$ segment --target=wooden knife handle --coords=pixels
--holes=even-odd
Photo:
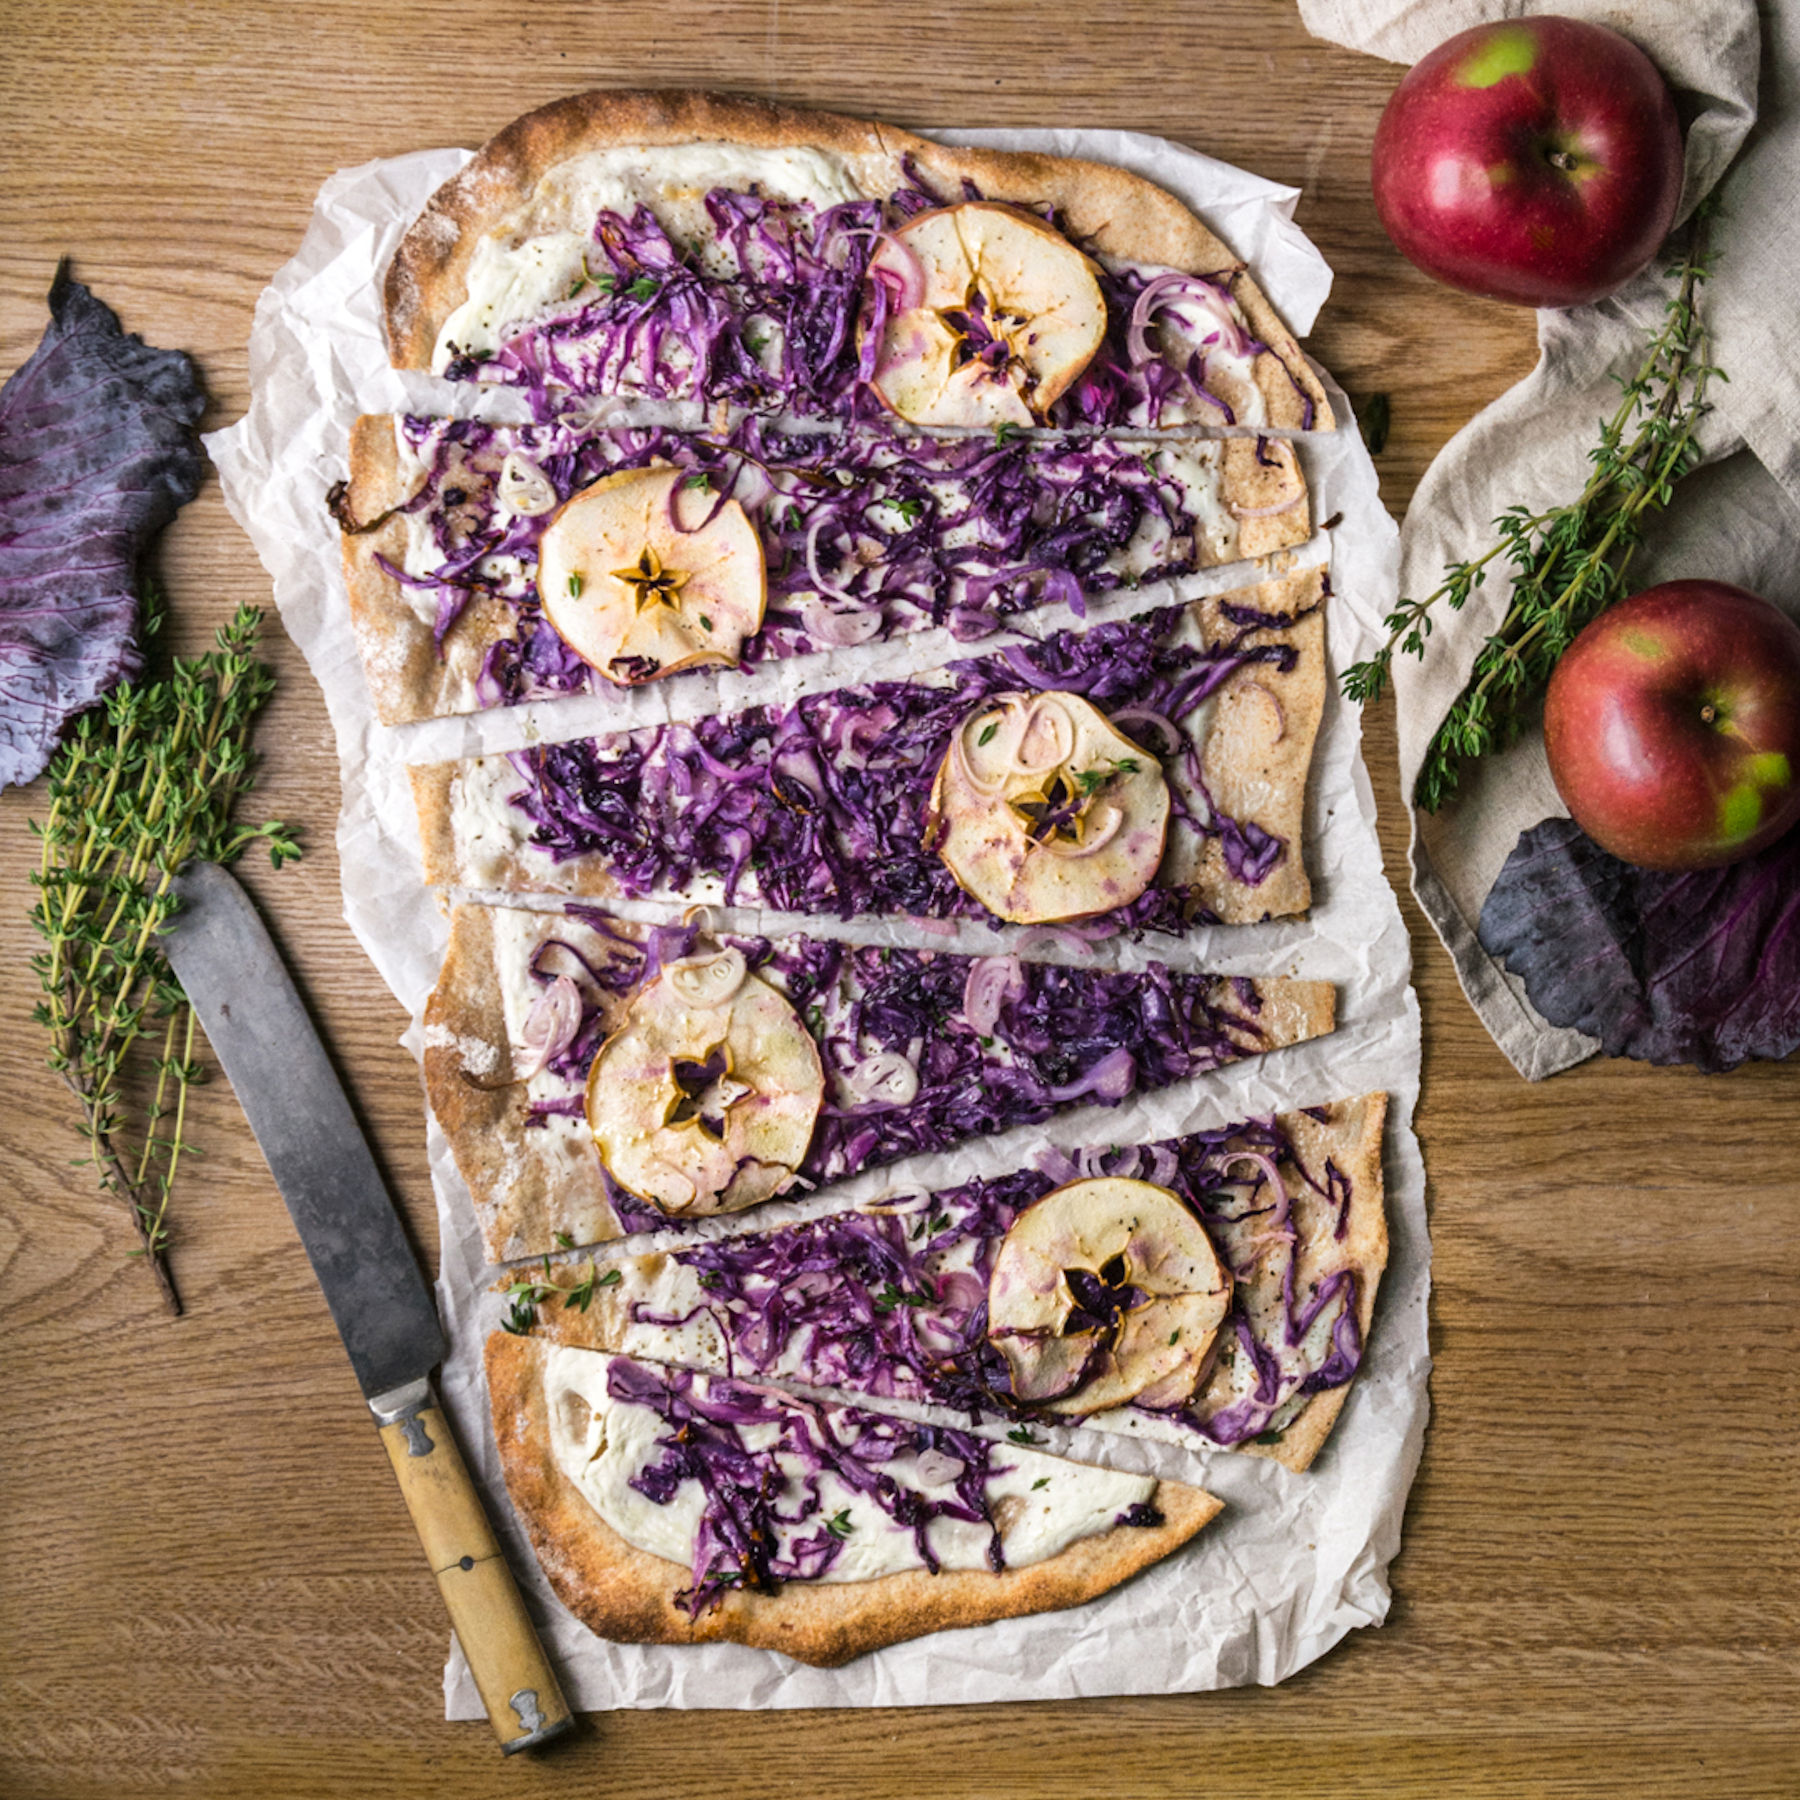
[[[574,1721],[441,1408],[428,1393],[423,1404],[382,1425],[379,1432],[496,1736],[505,1754],[541,1744],[571,1728]]]

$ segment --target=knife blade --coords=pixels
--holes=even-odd
[[[223,866],[192,864],[172,883],[182,905],[161,943],[248,1119],[304,1246],[376,1423],[502,1749],[507,1755],[548,1741],[574,1724],[437,1399],[430,1377],[447,1349],[433,1299],[371,1151],[278,950],[245,891]]]

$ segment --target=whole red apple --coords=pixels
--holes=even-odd
[[[1636,45],[1601,25],[1542,15],[1479,26],[1447,40],[1412,68],[1388,102],[1373,142],[1373,193],[1382,224],[1397,247],[1417,266],[1444,283],[1489,297],[1543,308],[1590,303],[1614,291],[1648,265],[1671,228],[1683,177],[1682,135],[1671,95],[1654,65]]]
[[[1577,636],[1554,670],[1546,697],[1544,729],[1551,774],[1576,823],[1603,848],[1625,861],[1660,869],[1692,869],[1728,863],[1762,848],[1800,822],[1800,625],[1770,602],[1741,588],[1705,580],[1679,580],[1646,590],[1604,611]]]

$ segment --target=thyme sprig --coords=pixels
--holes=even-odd
[[[551,1259],[545,1256],[540,1276],[520,1278],[508,1284],[502,1291],[510,1306],[502,1327],[513,1335],[526,1335],[535,1327],[539,1307],[556,1298],[564,1308],[586,1312],[597,1291],[619,1285],[623,1272],[616,1266],[601,1270],[590,1260],[583,1276],[560,1279]]]
[[[1698,309],[1698,293],[1709,273],[1703,219],[1697,218],[1686,252],[1669,272],[1677,282],[1661,325],[1589,456],[1594,471],[1575,500],[1536,514],[1523,505],[1508,509],[1494,524],[1499,540],[1475,559],[1451,565],[1441,583],[1422,599],[1404,599],[1385,620],[1388,636],[1374,656],[1345,670],[1342,689],[1351,701],[1376,701],[1385,690],[1396,653],[1423,657],[1439,602],[1461,612],[1502,555],[1512,565],[1513,586],[1504,618],[1477,655],[1469,681],[1433,736],[1414,787],[1414,804],[1434,812],[1455,794],[1466,762],[1510,746],[1524,727],[1530,707],[1575,635],[1625,591],[1627,569],[1650,516],[1667,506],[1675,483],[1701,459],[1695,433],[1709,408],[1707,386],[1726,377],[1707,360],[1707,336]]]
[[[252,722],[272,690],[275,677],[253,654],[261,613],[243,605],[206,655],[172,661],[167,675],[122,683],[77,720],[48,768],[49,812],[31,828],[42,841],[33,922],[49,947],[31,960],[45,995],[34,1014],[51,1034],[50,1062],[79,1100],[87,1154],[76,1165],[93,1167],[100,1187],[124,1203],[169,1311],[182,1308],[168,1265],[170,1197],[182,1158],[200,1154],[184,1137],[189,1090],[202,1079],[193,1013],[156,940],[178,906],[169,884],[182,865],[195,857],[230,864],[255,842],[266,844],[275,867],[300,854],[293,836],[279,822],[245,827],[233,823],[234,804],[253,785]],[[161,602],[153,592],[144,599],[142,632],[151,639],[163,624]]]

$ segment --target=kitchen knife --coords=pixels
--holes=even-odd
[[[299,1233],[371,1411],[502,1750],[508,1755],[559,1736],[574,1723],[434,1392],[431,1376],[446,1348],[434,1302],[366,1141],[276,947],[241,885],[218,864],[194,864],[173,882],[183,905],[161,943],[237,1095]]]

